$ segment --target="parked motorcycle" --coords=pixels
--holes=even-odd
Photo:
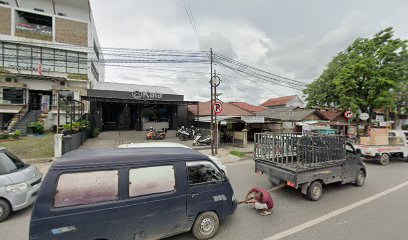
[[[159,131],[152,128],[151,127],[148,131],[148,133],[146,135],[146,140],[164,140],[166,136],[167,130],[165,129],[163,129]]]
[[[186,128],[183,126],[177,131],[176,135],[179,139],[184,141],[187,140],[194,140],[195,137],[197,133],[197,130],[196,130],[193,125],[191,128]]]
[[[195,138],[193,142],[193,146],[202,145],[210,145],[211,143],[211,139],[210,135],[205,136],[200,134],[198,134]]]

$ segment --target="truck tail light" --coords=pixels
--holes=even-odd
[[[295,188],[295,183],[288,181],[287,180],[287,185],[292,187]]]

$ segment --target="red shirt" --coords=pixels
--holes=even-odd
[[[260,202],[267,204],[268,208],[268,209],[272,209],[274,207],[274,203],[271,196],[267,190],[263,188],[254,187],[251,191],[251,192],[260,193],[258,192],[262,193],[262,200],[261,198]]]

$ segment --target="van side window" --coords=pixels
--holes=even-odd
[[[187,162],[188,178],[190,186],[191,185],[203,184],[208,183],[214,183],[219,182],[223,180],[223,175],[213,163],[206,161],[201,161],[199,162]]]
[[[129,196],[132,197],[141,196],[160,193],[170,192],[175,190],[175,180],[174,165],[168,165],[164,166],[145,167],[132,169],[129,170]]]
[[[83,172],[62,174],[59,178],[56,193],[54,199],[54,207],[62,207],[82,205],[104,202],[117,200],[118,194],[118,170],[110,170],[108,171],[101,171]]]

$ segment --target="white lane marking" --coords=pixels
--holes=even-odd
[[[325,221],[342,214],[360,206],[364,205],[377,199],[400,189],[408,185],[408,181],[403,183],[379,193],[372,196],[364,199],[342,208],[333,211],[329,213],[317,218],[299,225],[281,232],[272,236],[265,238],[265,240],[278,240],[289,236],[311,227]]]

